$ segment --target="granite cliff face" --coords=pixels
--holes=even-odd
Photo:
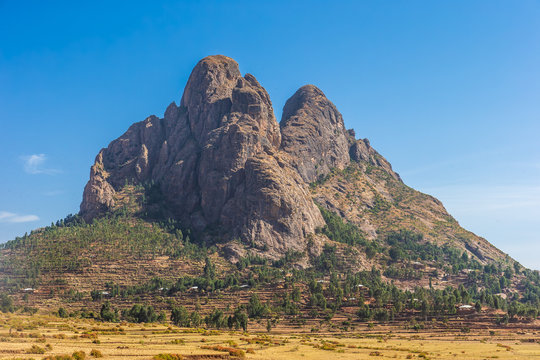
[[[163,118],[152,116],[141,122],[133,124],[124,134],[99,152],[90,173],[90,179],[84,190],[80,213],[87,222],[119,207],[126,183],[152,186],[161,196],[161,207],[166,216],[176,218],[202,237],[218,239],[226,243],[232,257],[240,257],[242,249],[231,240],[238,239],[268,257],[279,258],[289,250],[305,251],[309,238],[320,240],[315,230],[325,224],[317,203],[361,227],[369,239],[376,239],[379,231],[398,225],[425,233],[431,241],[450,241],[474,255],[481,248],[480,260],[497,258],[502,254],[472,234],[452,233],[441,227],[440,223],[456,224],[438,200],[409,191],[387,161],[372,148],[367,139],[356,140],[354,130],[346,130],[341,114],[319,89],[312,85],[303,86],[285,103],[280,125],[276,120],[268,93],[251,74],[242,76],[235,60],[219,55],[205,58],[196,65],[187,83],[179,107],[173,102],[167,108]],[[385,214],[373,212],[382,206]],[[350,176],[354,171],[356,178],[352,180]],[[406,222],[413,217],[417,222]]]
[[[394,173],[390,164],[371,147],[368,140],[356,140],[354,131],[345,129],[342,116],[332,102],[328,100],[322,91],[313,85],[307,85],[300,88],[285,104],[281,123],[282,149],[292,156],[292,164],[306,182],[311,183],[328,174],[334,169],[344,170],[352,161],[366,161],[374,165],[382,167],[395,179],[399,179],[398,174]]]
[[[311,198],[306,184],[291,165],[289,155],[280,151],[281,135],[268,94],[252,75],[241,76],[236,62],[224,56],[211,56],[200,61],[194,69],[187,83],[180,105],[170,104],[162,120],[153,116],[130,127],[125,134],[100,151],[91,170],[90,180],[84,190],[81,214],[88,221],[114,208],[116,195],[126,182],[158,184],[170,214],[199,233],[211,229],[221,237],[236,238],[268,249],[269,254],[277,256],[289,249],[305,249],[305,236],[323,224],[322,216]]]
[[[334,168],[343,169],[350,163],[349,148],[351,139],[345,129],[342,117],[334,105],[325,96],[322,91],[312,85],[307,85],[300,88],[285,104],[281,123],[282,141],[282,149],[291,155],[293,165],[305,181],[310,183],[327,174]]]

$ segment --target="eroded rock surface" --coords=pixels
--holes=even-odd
[[[349,136],[344,126],[342,116],[332,102],[328,100],[322,91],[313,85],[307,85],[300,88],[285,104],[281,123],[282,143],[282,149],[291,155],[293,164],[305,181],[310,183],[327,174],[334,168],[341,169],[345,168],[350,162],[349,150],[350,144]]]
[[[81,213],[87,221],[114,208],[115,196],[126,183],[147,184],[151,182],[157,185],[163,196],[167,211],[173,216],[200,233],[212,232],[215,236],[241,239],[263,249],[271,256],[277,257],[290,249],[301,250],[305,248],[305,237],[324,223],[321,214],[311,198],[306,184],[291,165],[287,154],[280,154],[281,135],[268,94],[251,74],[242,77],[235,61],[224,56],[211,56],[200,61],[194,69],[187,83],[180,105],[170,104],[162,119],[153,116],[131,126],[125,134],[100,151],[91,170],[90,179],[84,191]]]

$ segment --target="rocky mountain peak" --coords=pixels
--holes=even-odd
[[[180,105],[170,103],[162,120],[154,116],[131,126],[126,133],[101,151],[91,172],[90,179],[84,191],[81,213],[87,221],[116,208],[125,183],[153,184],[162,195],[163,202],[160,206],[163,215],[176,218],[199,234],[208,234],[210,229],[222,239],[238,238],[266,249],[269,255],[277,257],[289,249],[301,250],[305,248],[305,236],[323,224],[321,215],[311,198],[305,182],[291,166],[286,154],[280,154],[281,134],[268,93],[250,73],[242,76],[235,61],[227,57],[219,55],[205,58],[196,65],[187,83]]]
[[[158,218],[175,217],[200,236],[227,241],[235,238],[250,244],[267,256],[278,258],[289,250],[305,251],[308,236],[325,223],[310,193],[309,184],[336,169],[344,169],[353,161],[365,161],[380,168],[398,178],[392,171],[389,163],[372,149],[367,140],[354,140],[354,132],[345,129],[341,114],[321,90],[312,85],[303,86],[285,103],[281,124],[277,123],[269,95],[252,74],[241,75],[236,61],[224,56],[208,56],[197,63],[190,76],[179,106],[173,102],[167,107],[163,119],[153,116],[134,124],[119,138],[100,151],[91,169],[90,178],[84,190],[81,213],[86,221],[126,205],[126,183],[153,187],[150,201],[142,204],[141,214]]]
[[[293,165],[306,182],[314,182],[318,177],[328,174],[333,168],[344,169],[350,162],[349,150],[351,138],[344,126],[342,116],[332,102],[328,100],[322,91],[313,85],[305,85],[298,90],[286,103],[283,109],[283,116],[280,124],[282,137],[282,149],[293,157]]]
[[[260,140],[266,145],[279,147],[280,141],[280,135],[270,99],[266,91],[251,74],[241,75],[238,65],[233,59],[220,55],[215,55],[204,58],[196,65],[191,74],[184,91],[180,105],[186,110],[191,132],[199,144],[204,145],[212,136],[212,131],[224,126],[228,128],[233,124],[253,127],[262,136]]]
[[[209,56],[199,61],[193,70],[189,78],[182,97],[181,106],[186,108],[190,121],[191,131],[198,141],[204,141],[210,131],[218,127],[223,116],[230,111],[233,88],[237,85],[237,81],[241,76],[238,65],[233,59],[220,55]]]

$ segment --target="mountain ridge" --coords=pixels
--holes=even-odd
[[[414,212],[388,204],[397,204],[397,192],[409,194],[408,189],[386,159],[370,146],[369,139],[355,139],[355,130],[346,130],[342,116],[332,102],[314,85],[301,86],[287,101],[278,125],[269,95],[251,73],[242,76],[235,61],[222,55],[205,57],[196,65],[189,78],[179,106],[173,102],[168,106],[162,119],[152,116],[131,126],[126,133],[100,151],[91,170],[90,179],[85,188],[80,214],[88,221],[115,208],[115,197],[126,182],[143,183],[154,182],[165,199],[161,207],[167,209],[167,214],[209,239],[209,231],[228,242],[238,238],[245,244],[257,244],[260,254],[276,259],[290,251],[305,251],[308,236],[316,238],[320,248],[325,241],[316,236],[316,230],[325,224],[313,199],[320,205],[337,213],[348,221],[359,224],[370,240],[377,239],[377,229],[386,227],[363,211],[347,211],[337,198],[324,193],[328,188],[321,184],[318,194],[313,184],[352,165],[362,172],[370,191],[358,196],[359,203],[350,205],[372,207],[374,202],[385,204],[389,213],[400,213],[401,218],[412,215],[425,224],[411,227],[426,234],[437,226],[433,223],[457,224],[437,199],[418,196],[424,205],[416,204]],[[500,259],[504,255],[484,240],[471,233],[459,231],[461,238],[435,231],[435,235],[451,240],[481,262]],[[371,179],[368,173],[375,168],[390,179]],[[238,248],[233,246],[228,253],[239,255]],[[359,189],[349,188],[346,192],[350,195]]]

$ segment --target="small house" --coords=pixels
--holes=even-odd
[[[463,314],[467,314],[475,312],[475,307],[471,305],[466,304],[458,306],[458,313]]]

